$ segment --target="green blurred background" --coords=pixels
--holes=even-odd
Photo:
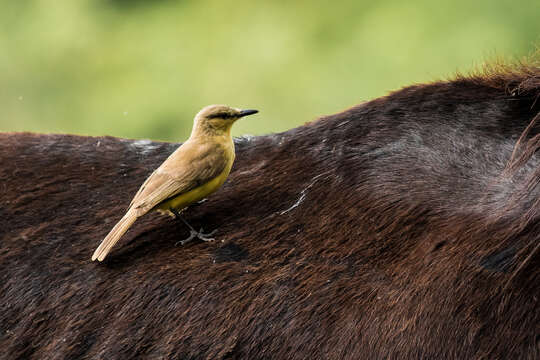
[[[533,52],[540,39],[540,0],[368,1],[224,1],[45,0],[23,1],[0,0],[0,131],[56,132],[180,141],[189,135],[194,114],[205,105],[216,103],[261,110],[260,114],[235,124],[234,134],[259,134],[284,130],[304,123],[324,114],[330,114],[409,84],[450,77],[458,70],[466,72],[495,57],[519,58]]]

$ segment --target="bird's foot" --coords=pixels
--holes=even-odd
[[[212,236],[217,230],[217,229],[209,233],[203,233],[203,229],[201,228],[198,232],[192,229],[190,229],[190,236],[187,238],[183,240],[177,242],[176,241],[175,246],[179,245],[177,244],[184,245],[190,242],[194,239],[197,238],[201,240],[206,242],[210,242],[215,240],[216,239],[209,236]]]

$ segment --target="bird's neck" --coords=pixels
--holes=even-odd
[[[232,141],[231,130],[232,126],[229,126],[225,129],[217,129],[207,126],[195,126],[192,131],[190,139],[213,139],[223,141]]]

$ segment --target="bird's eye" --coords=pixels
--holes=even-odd
[[[219,118],[226,119],[232,117],[231,114],[224,112],[220,113],[216,113],[211,115],[210,118]]]

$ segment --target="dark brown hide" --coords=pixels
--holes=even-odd
[[[189,234],[182,223],[153,213],[140,219],[103,263],[91,262],[92,252],[125,210],[140,184],[175,148],[177,144],[62,135],[0,134],[0,359],[384,359],[434,358],[455,359],[540,359],[540,278],[538,246],[540,235],[540,158],[537,153],[540,125],[531,122],[540,110],[540,67],[530,65],[499,69],[487,74],[410,87],[283,133],[236,140],[237,160],[227,184],[205,202],[188,209],[185,216],[196,228],[218,229],[215,242],[174,246]]]

